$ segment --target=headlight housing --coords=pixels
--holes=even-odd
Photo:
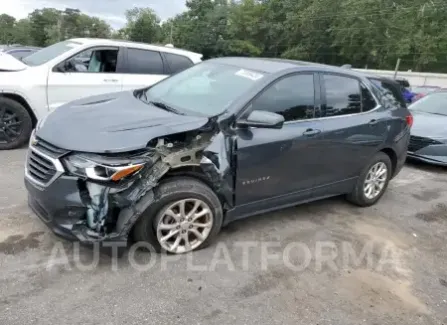
[[[110,181],[117,182],[127,177],[138,173],[146,164],[148,162],[141,159],[131,159],[107,158],[96,155],[80,154],[74,154],[64,158],[64,163],[68,171],[73,174],[80,177],[100,181]]]

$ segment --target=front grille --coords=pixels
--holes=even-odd
[[[36,140],[37,140],[33,145],[34,148],[48,156],[55,158],[59,158],[68,153],[70,151],[68,150],[59,148],[41,139],[37,138]]]
[[[443,143],[429,138],[428,138],[416,136],[411,136],[408,148],[408,151],[413,152],[415,152],[430,145],[441,144]]]
[[[57,171],[56,167],[52,161],[46,157],[33,150],[29,150],[28,155],[27,166],[27,170],[30,176],[39,182],[43,184],[49,183],[53,178],[56,175]]]

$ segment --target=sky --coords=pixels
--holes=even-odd
[[[125,19],[124,14],[125,10],[134,7],[149,7],[153,9],[163,21],[185,10],[185,0],[94,0],[0,0],[0,14],[5,13],[18,19],[25,18],[31,12],[36,9],[40,9],[46,7],[50,7],[62,10],[68,8],[79,9],[84,13],[89,15],[96,16],[106,21],[114,28],[121,28],[125,23]]]

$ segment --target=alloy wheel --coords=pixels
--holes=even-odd
[[[8,108],[4,106],[0,106],[0,143],[10,143],[16,140],[20,135],[22,131],[22,122],[18,115]]]
[[[369,170],[365,179],[363,188],[365,197],[371,200],[376,198],[383,190],[387,181],[388,175],[388,170],[386,164],[383,162],[378,162],[372,166]]]
[[[157,239],[162,248],[171,253],[185,253],[193,250],[200,246],[208,237],[211,231],[213,225],[214,219],[213,213],[209,206],[203,201],[199,199],[185,199],[174,202],[162,209],[158,215],[156,229]]]

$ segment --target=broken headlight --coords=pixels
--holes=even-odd
[[[97,155],[79,155],[75,154],[69,156],[64,159],[65,165],[69,172],[77,176],[94,180],[103,181],[119,181],[140,171],[145,165],[147,161],[140,160],[118,159],[98,157]]]

